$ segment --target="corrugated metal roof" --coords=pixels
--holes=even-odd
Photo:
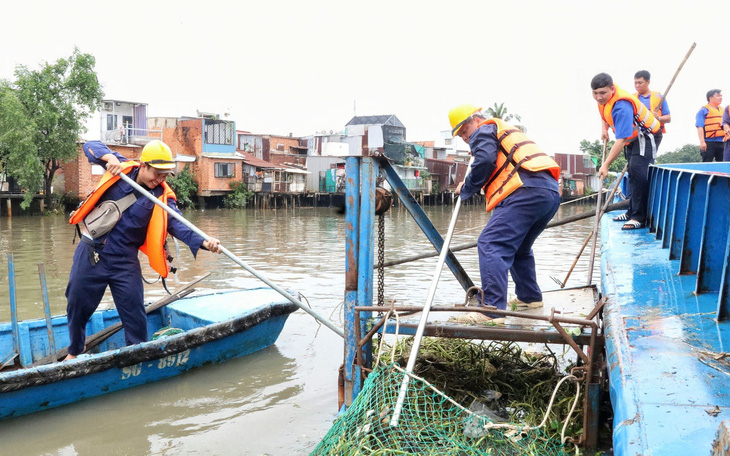
[[[236,160],[244,160],[244,157],[240,156],[240,154],[218,153],[212,152],[209,152],[202,154],[201,157],[208,158],[226,159],[231,160],[229,159]]]
[[[395,115],[376,115],[372,116],[356,116],[351,119],[345,126],[354,125],[372,125],[377,124],[401,127],[406,128]]]
[[[253,166],[257,168],[280,170],[288,172],[295,174],[310,174],[310,172],[301,169],[289,167],[285,165],[278,165],[258,158],[249,153],[241,151],[237,151],[237,154],[241,156],[246,164]]]

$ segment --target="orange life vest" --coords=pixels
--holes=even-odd
[[[492,124],[496,125],[499,148],[495,170],[484,186],[486,198],[486,210],[489,211],[510,194],[523,185],[522,181],[517,171],[522,169],[534,172],[548,170],[556,181],[560,178],[560,166],[546,154],[519,129],[497,118],[484,120],[478,125]]]
[[[145,242],[139,249],[148,256],[150,266],[164,278],[168,277],[168,269],[167,256],[164,246],[167,235],[167,226],[168,220],[167,213],[159,206],[155,205],[147,230]],[[80,223],[96,206],[102,195],[115,183],[119,180],[119,176],[114,176],[106,171],[97,186],[71,215],[69,223],[74,225]],[[176,200],[176,195],[166,182],[162,182],[163,192],[158,199],[165,205],[169,199]],[[122,162],[122,172],[127,174],[133,169],[139,166],[135,161]]]
[[[663,99],[661,93],[653,91],[650,91],[650,96],[649,100],[650,104],[649,108],[652,113],[657,112],[659,116],[663,116],[662,108],[660,103]],[[661,123],[662,127],[662,133],[666,133],[665,125]],[[633,94],[638,98],[639,96],[638,92]]]
[[[654,134],[661,130],[661,124],[638,98],[621,89],[615,85],[615,90],[614,94],[604,106],[598,105],[599,112],[602,118],[612,129],[615,134],[615,127],[612,115],[612,110],[616,102],[620,100],[624,100],[628,101],[632,104],[634,113],[633,130],[632,135],[625,139],[629,142],[638,136],[638,132],[639,128],[645,131],[649,131]]]
[[[713,138],[718,138],[724,136],[724,132],[722,128],[722,118],[723,110],[720,106],[714,107],[708,103],[704,107],[708,109],[708,113],[705,118],[704,134],[706,139]]]

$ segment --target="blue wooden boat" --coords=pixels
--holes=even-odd
[[[55,407],[174,376],[194,368],[249,354],[267,347],[276,341],[290,313],[299,308],[271,288],[254,288],[184,297],[168,305],[148,313],[148,332],[152,334],[165,327],[178,328],[182,332],[131,346],[125,346],[123,332],[118,332],[107,339],[90,353],[81,355],[75,360],[32,366],[48,356],[51,349],[45,319],[27,320],[19,323],[19,362],[23,367],[0,371],[0,420]],[[120,322],[116,309],[95,311],[87,329],[89,336]],[[13,357],[12,323],[2,323],[0,327],[0,359],[8,359]],[[68,340],[66,316],[52,318],[53,338],[58,346],[67,346]]]
[[[604,317],[610,393],[614,414],[613,439],[614,455],[655,455],[726,454],[730,437],[730,359],[730,239],[727,232],[730,220],[730,163],[692,163],[688,164],[653,166],[650,171],[649,229],[621,232],[621,224],[611,220],[618,213],[608,214],[602,221],[602,291],[607,300]]]

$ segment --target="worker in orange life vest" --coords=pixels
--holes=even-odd
[[[87,232],[82,232],[81,240],[74,254],[73,263],[66,291],[69,335],[68,359],[72,359],[84,351],[86,325],[99,304],[107,287],[110,289],[123,326],[127,345],[147,341],[147,320],[144,308],[142,275],[137,250],[141,250],[148,256],[151,266],[164,278],[168,273],[164,243],[168,232],[188,245],[195,257],[200,247],[218,253],[222,252],[219,240],[211,238],[207,241],[146,198],[138,195],[135,201],[123,212],[118,222],[106,233],[93,237]],[[175,165],[169,146],[160,141],[152,141],[144,147],[139,163],[131,162],[99,141],[92,141],[84,144],[82,148],[90,163],[105,166],[106,172],[99,185],[71,216],[70,223],[86,227],[84,220],[97,204],[104,201],[119,201],[137,191],[118,177],[122,171],[176,211],[175,195],[165,181],[169,173],[173,172]]]
[[[724,132],[721,126],[721,122],[723,111],[721,105],[723,96],[720,89],[713,89],[707,92],[706,96],[708,103],[699,110],[696,116],[696,124],[700,145],[700,151],[703,162],[723,161],[723,142]]]
[[[499,119],[486,119],[480,108],[470,105],[462,105],[448,112],[453,136],[458,136],[468,144],[474,159],[470,172],[455,191],[464,201],[484,188],[487,211],[494,210],[477,243],[484,305],[503,310],[515,310],[542,307],[542,294],[537,282],[532,245],[556,212],[560,203],[558,188],[559,166],[519,129]],[[471,312],[460,317],[458,321],[476,323],[502,322],[496,313],[488,316],[480,312]],[[512,275],[515,286],[516,298],[507,301],[508,273]]]
[[[662,126],[662,134],[667,133],[664,125],[671,122],[671,115],[666,98],[663,98],[661,93],[653,91],[649,88],[651,74],[646,70],[640,70],[634,74],[634,86],[637,92],[634,94],[652,113]]]
[[[616,140],[598,171],[601,180],[607,176],[610,165],[623,150],[628,162],[629,183],[631,195],[629,208],[626,214],[620,215],[613,220],[625,222],[622,229],[627,230],[639,229],[645,227],[649,191],[648,172],[649,167],[654,161],[658,147],[662,141],[661,124],[638,98],[621,89],[613,83],[611,76],[605,73],[600,73],[591,80],[592,95],[598,104],[599,113],[602,119],[602,140],[609,141],[608,131],[609,127],[613,130]]]

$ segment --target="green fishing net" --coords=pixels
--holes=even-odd
[[[576,395],[575,382],[565,380],[558,389],[549,416],[544,417],[551,397],[559,381],[567,375],[559,373],[555,356],[525,354],[517,344],[498,342],[476,344],[461,340],[424,338],[413,373],[420,378],[411,378],[397,426],[390,426],[404,374],[398,365],[406,365],[410,339],[396,350],[401,353],[388,365],[381,364],[367,378],[362,390],[353,403],[335,422],[311,455],[561,455],[574,454],[576,448],[571,444],[561,445],[561,432]],[[580,432],[581,415],[579,406],[568,422],[566,435],[576,437]],[[534,430],[542,422],[543,426]]]

